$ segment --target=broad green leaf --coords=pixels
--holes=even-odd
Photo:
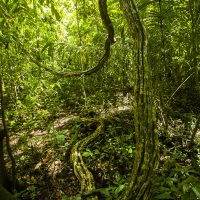
[[[110,193],[107,189],[103,188],[101,189],[100,190],[101,194],[104,194],[106,196],[110,196]]]
[[[186,172],[194,173],[195,174],[199,174],[200,172],[198,172],[194,170],[189,170]]]
[[[198,198],[200,198],[200,186],[198,187],[192,187],[192,189]]]
[[[95,149],[94,152],[94,154],[100,154],[99,150],[97,149]]]
[[[55,8],[53,4],[51,6],[51,11],[53,15],[55,15],[57,21],[59,21],[61,17],[60,16],[58,12]]]
[[[51,11],[54,16],[54,13],[55,9],[53,4],[51,4]]]
[[[122,14],[123,14],[123,12],[119,10],[110,10],[111,13]]]
[[[132,154],[131,153],[133,152],[132,148],[129,148],[128,153]]]
[[[55,12],[55,16],[57,21],[60,21],[61,18],[60,15],[56,9]]]
[[[78,133],[74,133],[76,134],[72,134],[72,141],[76,141],[78,137]]]
[[[166,199],[164,200],[169,199],[174,199],[170,194],[170,192],[165,192],[165,193],[158,195],[154,198],[159,199]]]
[[[190,199],[190,193],[185,193],[181,192],[181,200],[186,200]]]
[[[183,192],[186,193],[188,190],[190,186],[190,184],[184,184],[182,188],[183,188]]]
[[[57,135],[57,140],[59,144],[61,144],[65,142],[65,140],[66,136],[64,135]]]
[[[11,122],[10,120],[10,125],[11,127],[14,126],[16,122],[13,120]]]
[[[93,154],[90,152],[84,152],[82,155],[82,156],[87,157],[91,156]]]
[[[0,22],[1,24],[4,20],[4,18],[0,18]]]
[[[22,105],[22,102],[19,100],[17,100],[17,104]]]
[[[55,87],[55,84],[50,84],[50,87],[53,88]]]
[[[171,187],[171,191],[176,192],[174,193],[179,193],[179,189],[177,188],[173,185]]]
[[[119,185],[115,191],[115,194],[117,194],[121,192],[125,187],[125,184],[121,185]]]

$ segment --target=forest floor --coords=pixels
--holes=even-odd
[[[127,180],[131,173],[132,166],[134,161],[134,151],[135,147],[134,134],[134,125],[133,112],[131,107],[120,107],[99,113],[94,111],[88,111],[84,114],[60,112],[55,119],[49,121],[47,125],[40,128],[34,128],[31,130],[22,129],[17,133],[11,135],[10,139],[12,148],[17,165],[17,177],[21,180],[27,183],[27,189],[18,194],[20,199],[25,200],[53,200],[80,199],[78,195],[80,191],[80,184],[74,173],[70,157],[71,150],[74,144],[95,131],[96,127],[96,122],[100,119],[104,118],[105,128],[104,133],[92,144],[83,150],[82,155],[86,164],[93,175],[96,183],[96,188],[106,188],[107,194],[102,195],[100,199],[116,199],[127,184]],[[153,187],[153,196],[163,200],[162,195],[168,196],[173,198],[178,193],[184,192],[185,185],[180,185],[183,181],[187,182],[192,177],[191,181],[199,183],[200,175],[198,171],[199,167],[199,160],[197,163],[197,156],[199,156],[199,145],[195,145],[195,162],[193,157],[188,156],[187,146],[190,140],[190,132],[186,130],[185,125],[182,119],[171,119],[169,123],[168,132],[168,136],[163,133],[163,124],[158,122],[160,145],[160,166],[157,174],[155,178],[155,183]],[[196,143],[200,145],[200,129],[196,136]],[[11,168],[10,164],[7,160],[7,167]],[[172,191],[174,186],[177,191]],[[190,127],[194,125],[191,121]],[[90,120],[86,123],[86,118]],[[187,192],[190,190],[188,185]]]

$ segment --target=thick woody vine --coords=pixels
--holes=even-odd
[[[140,18],[137,6],[134,0],[120,0],[120,4],[125,16],[131,33],[134,40],[135,58],[134,62],[135,90],[134,111],[135,129],[136,151],[135,155],[134,164],[131,177],[127,188],[118,200],[136,199],[134,200],[147,200],[150,198],[151,184],[152,179],[156,169],[158,165],[158,140],[157,135],[155,129],[156,122],[153,90],[151,82],[152,73],[148,61],[147,38],[147,34],[145,28],[141,19]]]

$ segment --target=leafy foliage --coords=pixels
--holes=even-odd
[[[103,118],[105,125],[105,131],[95,143],[82,150],[83,159],[93,174],[102,199],[117,199],[122,192],[126,189],[134,161],[135,149],[135,141],[134,118],[132,109],[134,83],[134,51],[135,43],[132,39],[118,1],[114,0],[108,0],[109,14],[115,29],[115,43],[112,47],[109,60],[101,70],[88,77],[84,76],[66,79],[48,72],[34,64],[27,55],[25,50],[39,62],[52,69],[64,72],[71,72],[87,70],[96,65],[102,54],[107,33],[100,19],[97,2],[85,0],[59,1],[42,0],[38,1],[12,0],[2,0],[0,4],[0,71],[3,78],[3,86],[8,128],[11,135],[11,144],[17,163],[18,178],[26,181],[30,186],[15,195],[22,199],[43,199],[47,198],[62,199],[81,199],[79,192],[80,186],[73,172],[69,157],[70,151],[73,145],[94,132],[98,119]],[[147,29],[149,41],[149,62],[152,67],[152,75],[154,80],[153,89],[156,96],[158,134],[160,138],[160,165],[154,180],[151,199],[200,199],[199,161],[200,155],[199,148],[200,142],[198,128],[193,148],[189,150],[188,146],[200,107],[198,89],[199,85],[200,41],[200,22],[199,11],[200,5],[198,1],[164,0],[155,1],[137,0],[140,14]],[[10,162],[6,156],[7,171],[11,170]],[[69,123],[70,113],[73,119]]]

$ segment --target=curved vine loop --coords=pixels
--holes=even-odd
[[[111,21],[108,14],[107,7],[107,0],[99,0],[98,3],[99,3],[99,7],[100,15],[104,25],[106,28],[108,32],[108,37],[109,41],[111,44],[115,43],[114,36],[114,29]]]
[[[80,71],[72,73],[65,72],[61,71],[57,71],[39,62],[29,51],[25,49],[23,44],[19,41],[18,41],[23,51],[28,57],[31,61],[41,68],[45,69],[45,70],[54,74],[57,75],[65,77],[71,77],[85,75],[90,75],[97,72],[98,71],[104,66],[105,62],[109,59],[110,53],[110,48],[113,43],[114,45],[115,40],[114,39],[114,28],[108,14],[107,5],[107,0],[99,0],[98,2],[99,6],[99,10],[101,18],[102,21],[104,25],[108,32],[108,36],[105,42],[104,50],[105,52],[101,59],[98,62],[96,66],[84,71]]]
[[[85,147],[89,145],[88,144],[92,142],[103,132],[104,126],[102,120],[96,129],[95,132],[82,140],[76,143],[72,149],[71,154],[71,160],[73,164],[74,172],[79,181],[81,185],[81,194],[90,192],[95,190],[95,182],[92,174],[87,168],[87,167],[84,162],[81,154],[81,150]],[[87,197],[87,200],[98,200],[98,198],[95,193],[95,195],[94,195]]]

